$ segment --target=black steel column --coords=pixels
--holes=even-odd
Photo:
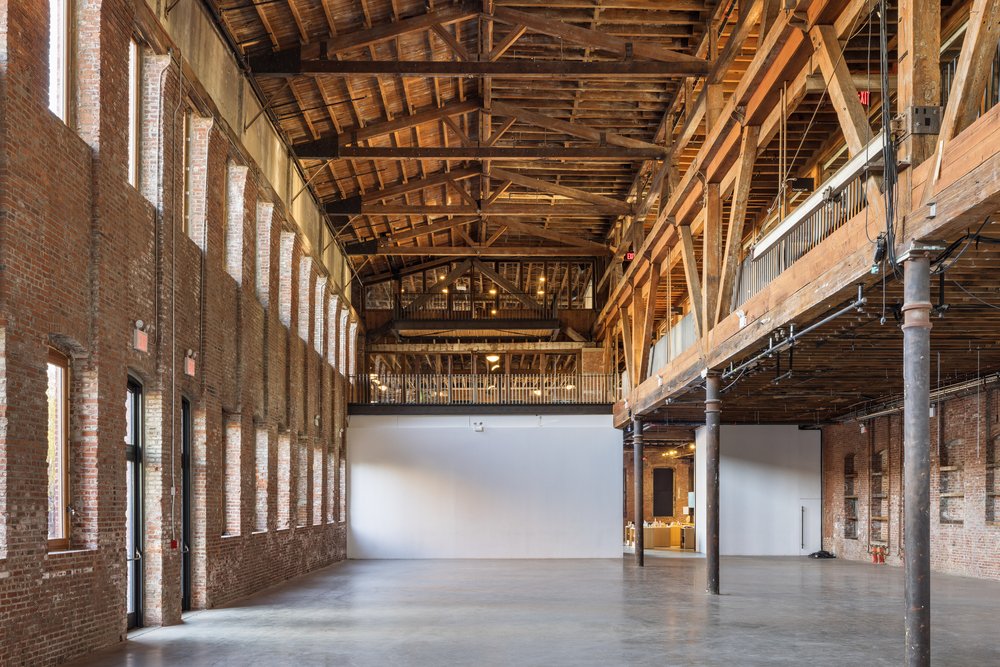
[[[718,595],[720,588],[719,563],[719,499],[720,417],[721,402],[719,398],[720,377],[718,373],[710,371],[706,378],[705,417],[706,421],[705,438],[706,473],[706,498],[704,499],[706,511],[706,537],[707,593]]]
[[[903,315],[904,433],[904,549],[906,665],[910,667],[926,667],[930,665],[930,388],[930,300],[929,257],[925,253],[911,256],[905,261]]]
[[[644,471],[643,458],[643,427],[641,418],[634,416],[633,421],[634,493],[635,561],[638,566],[644,566],[643,495],[643,475]]]

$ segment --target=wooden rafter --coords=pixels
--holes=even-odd
[[[617,209],[619,213],[624,214],[630,210],[629,204],[601,195],[591,193],[578,189],[546,181],[503,169],[494,168],[491,173],[493,177],[509,181],[515,184],[530,188],[538,191],[551,193],[601,206]]]
[[[486,264],[478,260],[473,260],[473,265],[477,271],[491,280],[500,288],[510,294],[525,306],[531,309],[536,309],[539,304],[535,300],[523,293],[519,286],[509,281]]]
[[[718,299],[713,320],[713,325],[719,322],[728,311],[735,287],[747,207],[752,182],[753,170],[757,154],[757,144],[760,128],[754,125],[743,128],[740,153],[737,164],[734,189],[731,198],[727,236],[723,256]]]
[[[663,62],[676,63],[690,63],[705,65],[705,61],[684,53],[664,48],[654,43],[638,41],[633,42],[620,37],[596,30],[578,27],[561,21],[506,7],[495,7],[493,18],[515,26],[522,25],[533,31],[563,39],[611,53],[622,58],[634,57]]]

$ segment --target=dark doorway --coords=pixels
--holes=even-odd
[[[674,516],[674,470],[671,468],[654,468],[653,473],[653,513],[654,517]]]
[[[181,465],[182,469],[181,490],[182,503],[181,554],[181,606],[183,612],[191,609],[191,591],[192,571],[191,538],[191,448],[192,426],[191,405],[187,399],[182,399],[181,404],[182,435],[181,442]]]
[[[126,450],[126,548],[127,590],[126,595],[127,625],[128,629],[142,627],[142,601],[143,579],[142,554],[143,542],[142,469],[142,389],[139,383],[130,378],[127,385],[125,446]]]

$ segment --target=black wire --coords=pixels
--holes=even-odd
[[[887,19],[887,0],[879,0],[879,46],[882,106],[882,129],[885,139],[883,149],[884,167],[883,188],[885,205],[886,225],[887,256],[891,267],[896,275],[900,275],[900,267],[895,250],[895,190],[898,178],[895,143],[892,136],[890,103]]]

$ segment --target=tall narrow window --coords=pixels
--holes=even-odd
[[[291,450],[290,435],[281,433],[278,438],[277,469],[277,529],[287,529],[290,525],[290,498],[291,476]]]
[[[68,549],[70,532],[69,517],[69,487],[68,478],[69,456],[68,422],[69,414],[68,404],[69,396],[69,366],[68,359],[54,350],[50,350],[47,367],[48,379],[47,395],[48,409],[48,446],[47,453],[48,475],[47,481],[48,493],[48,537],[50,549]]]
[[[49,109],[65,123],[69,118],[70,50],[70,0],[49,0],[49,59],[48,63],[49,85]]]
[[[183,233],[190,236],[190,220],[191,208],[190,204],[191,192],[191,157],[192,125],[193,113],[189,110],[184,113],[182,132],[182,140],[181,144],[182,156],[181,162],[183,170],[182,210],[181,227]]]
[[[140,88],[141,54],[138,42],[133,38],[129,43],[128,106],[128,181],[133,187],[138,187],[140,130],[139,125],[141,116],[140,109]]]

